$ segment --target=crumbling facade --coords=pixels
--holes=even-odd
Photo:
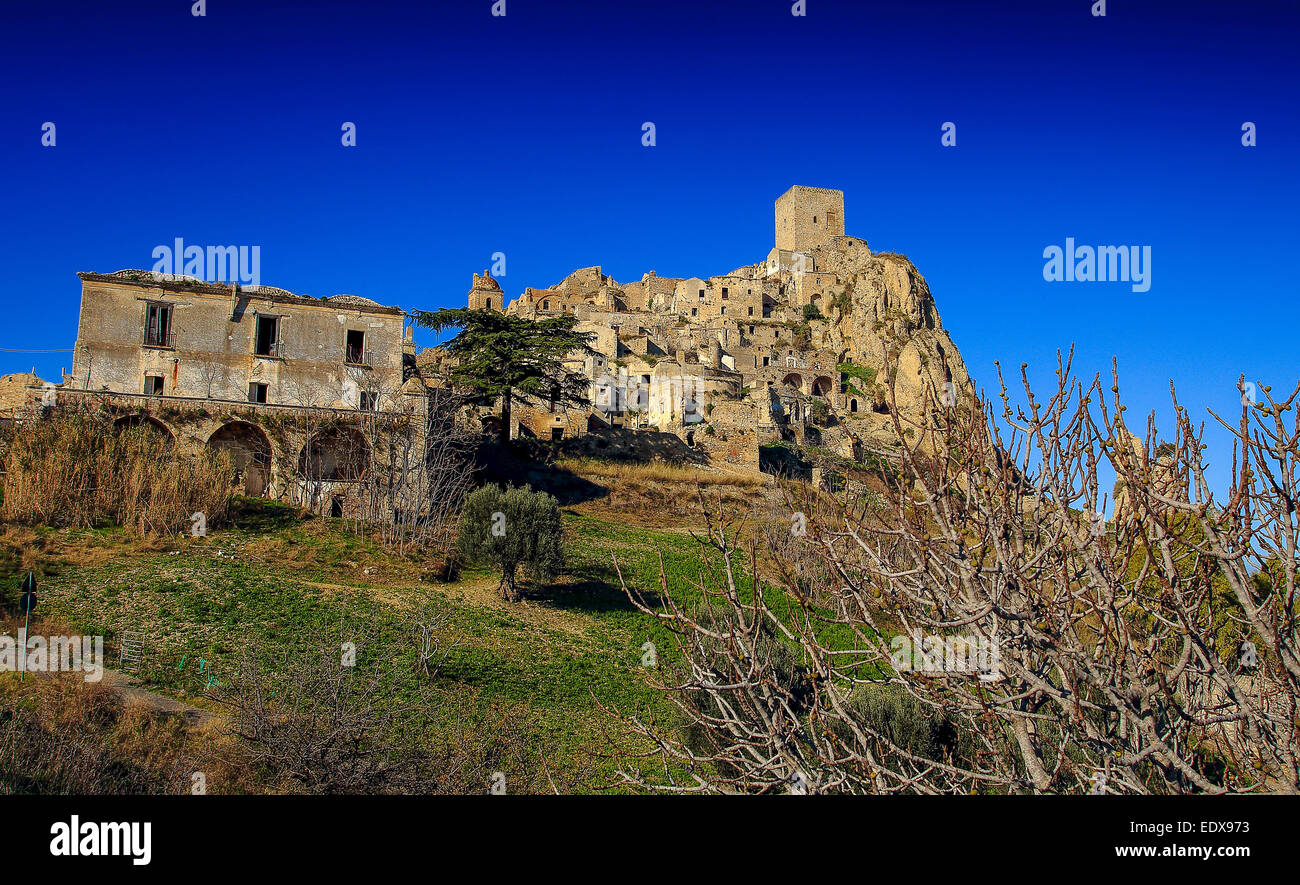
[[[580,358],[591,385],[591,407],[583,410],[561,409],[542,402],[513,410],[511,434],[556,439],[613,426],[649,428],[673,433],[718,461],[756,469],[759,445],[782,439],[828,448],[847,458],[894,436],[886,420],[886,382],[892,379],[900,408],[921,415],[936,403],[955,404],[971,386],[959,354],[942,326],[925,281],[902,255],[873,255],[864,241],[845,235],[844,195],[841,191],[795,186],[775,201],[775,243],[764,261],[712,277],[667,278],[650,271],[639,280],[620,284],[598,266],[579,269],[549,289],[528,288],[508,303],[498,281],[485,272],[474,275],[467,305],[533,318],[573,314],[579,330],[592,333],[594,354]]]
[[[873,254],[863,240],[845,235],[844,196],[840,191],[795,186],[775,201],[775,244],[763,261],[712,277],[668,278],[650,271],[634,282],[618,283],[598,266],[579,269],[549,289],[528,288],[511,300],[488,272],[473,275],[467,306],[531,318],[570,314],[592,339],[590,352],[572,354],[572,366],[590,379],[589,406],[578,410],[540,401],[511,409],[510,435],[555,440],[618,428],[655,430],[675,435],[716,463],[757,470],[761,445],[786,439],[852,459],[899,442],[887,414],[888,386],[900,411],[921,422],[934,407],[959,407],[971,384],[923,278],[903,255]],[[61,403],[96,402],[112,420],[155,427],[183,451],[217,448],[232,454],[247,492],[345,512],[366,495],[367,478],[386,481],[419,462],[430,431],[430,400],[439,386],[444,351],[434,347],[417,353],[404,310],[350,294],[316,298],[271,287],[248,288],[131,269],[111,274],[82,273],[82,304],[72,369],[56,387],[30,376],[10,376],[0,387],[0,406],[11,415]],[[501,412],[488,404],[462,414],[463,422],[495,433]]]
[[[0,384],[6,416],[12,421],[58,408],[90,408],[118,427],[140,427],[157,433],[169,448],[186,455],[206,449],[227,453],[246,494],[280,499],[339,515],[382,516],[395,508],[415,506],[416,490],[392,479],[419,469],[429,430],[429,394],[424,384],[403,377],[415,351],[403,310],[350,294],[315,299],[272,287],[245,288],[133,269],[110,274],[82,273],[82,300],[72,370],[55,386],[31,376],[9,376]]]

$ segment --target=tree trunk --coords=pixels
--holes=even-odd
[[[503,446],[508,444],[510,440],[511,408],[511,403],[512,391],[508,389],[504,394],[501,411],[501,416],[500,441]]]
[[[499,587],[499,590],[505,600],[509,602],[518,602],[519,596],[516,584],[516,576],[517,564],[511,564],[503,567],[503,573]]]

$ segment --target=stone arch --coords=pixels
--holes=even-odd
[[[347,482],[360,480],[366,473],[370,464],[370,446],[359,429],[352,425],[336,424],[316,432],[303,448],[299,458],[299,474],[316,481]]]
[[[153,416],[146,414],[135,414],[119,417],[113,421],[113,432],[117,434],[127,430],[140,429],[146,433],[155,434],[159,440],[163,442],[165,448],[170,449],[175,445],[175,435],[167,425]]]
[[[849,400],[849,409],[851,413],[856,413],[858,409],[858,402],[855,398]]]
[[[233,420],[222,425],[209,436],[206,446],[214,451],[228,453],[236,470],[236,482],[242,482],[245,494],[254,497],[264,496],[269,485],[272,462],[272,448],[269,439],[261,428],[248,422]]]
[[[482,428],[482,432],[490,436],[496,437],[500,435],[502,424],[502,419],[496,415],[486,415],[481,417],[480,422]],[[524,426],[521,422],[520,427]]]
[[[812,395],[817,396],[829,396],[832,389],[832,379],[826,376],[818,376],[813,380],[811,391]]]
[[[800,374],[791,372],[787,374],[782,380],[782,384],[795,388],[801,391],[803,390],[803,379]]]

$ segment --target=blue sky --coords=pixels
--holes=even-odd
[[[349,292],[414,309],[463,304],[471,275],[505,252],[507,294],[554,283],[575,268],[597,263],[618,279],[716,274],[762,259],[772,244],[772,201],[793,183],[844,190],[848,233],[911,258],[929,283],[944,321],[978,383],[992,386],[994,359],[1050,382],[1057,350],[1075,344],[1079,369],[1106,372],[1117,356],[1131,416],[1155,408],[1167,416],[1169,380],[1197,416],[1208,406],[1235,413],[1238,374],[1290,390],[1300,376],[1295,340],[1300,311],[1296,280],[1298,95],[1293,57],[1298,13],[1293,2],[1108,2],[1105,18],[1091,16],[1089,0],[849,2],[807,0],[807,16],[791,16],[791,1],[507,2],[507,16],[492,17],[490,0],[437,4],[207,2],[206,17],[191,16],[191,1],[46,4],[6,12],[7,53],[0,55],[0,170],[6,211],[0,217],[6,350],[71,348],[80,298],[76,271],[151,267],[153,247],[173,242],[261,246],[261,282],[315,295]],[[1128,284],[1044,282],[1042,250],[1069,236],[1081,244],[1151,246],[1152,289],[1136,294]],[[0,369],[56,377],[71,355],[0,352]],[[957,147],[940,146],[940,125],[957,123]],[[357,147],[339,144],[344,121],[357,124]],[[1257,125],[1258,146],[1242,147],[1241,124]],[[41,146],[43,122],[57,124],[57,145]],[[656,123],[657,146],[640,144],[644,121]]]

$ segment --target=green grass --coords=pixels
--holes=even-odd
[[[670,702],[651,687],[641,661],[643,643],[653,641],[660,663],[672,663],[677,656],[674,638],[661,622],[636,610],[619,585],[613,561],[616,556],[625,580],[654,603],[660,591],[660,557],[674,599],[687,607],[700,601],[694,582],[717,588],[720,575],[707,568],[698,543],[684,528],[651,528],[565,511],[567,573],[551,587],[524,587],[526,606],[495,602],[495,573],[468,569],[452,584],[421,579],[419,563],[389,555],[374,541],[349,533],[339,525],[322,527],[275,506],[243,505],[236,514],[236,524],[199,539],[184,536],[144,545],[121,529],[34,530],[42,577],[40,614],[68,630],[106,636],[107,666],[116,666],[121,632],[138,629],[147,635],[146,663],[138,675],[146,686],[204,706],[208,678],[226,679],[244,648],[303,648],[321,634],[346,640],[364,626],[374,630],[397,651],[396,671],[409,675],[396,690],[402,698],[430,688],[449,703],[427,712],[431,740],[460,717],[510,716],[548,772],[588,790],[612,782],[617,767],[605,731],[619,731],[619,723],[599,709],[601,705],[670,723],[676,714]],[[444,635],[458,640],[434,680],[417,673],[411,614],[421,600],[448,617]],[[15,587],[22,571],[13,538],[0,546],[0,582]],[[792,603],[784,594],[769,588],[768,603],[784,614]],[[387,574],[383,579],[362,574],[362,564],[375,564]],[[745,579],[742,598],[752,593]]]
[[[203,705],[207,673],[220,682],[245,646],[304,644],[323,629],[345,635],[363,622],[399,644],[402,665],[409,664],[412,695],[419,679],[409,617],[412,606],[423,598],[450,618],[444,634],[460,638],[432,684],[438,691],[454,695],[485,717],[495,709],[517,710],[532,741],[553,772],[578,771],[603,747],[602,729],[616,725],[596,704],[668,714],[668,704],[649,687],[640,664],[642,643],[649,637],[666,652],[672,639],[655,621],[634,610],[619,588],[607,553],[617,551],[629,580],[651,590],[657,587],[658,550],[664,550],[671,580],[697,573],[699,557],[692,539],[675,532],[613,525],[566,513],[570,573],[552,588],[526,588],[527,609],[481,604],[481,594],[494,592],[495,576],[483,570],[468,571],[451,584],[411,582],[370,587],[347,563],[387,560],[383,550],[372,542],[341,531],[322,533],[296,521],[246,513],[237,526],[200,539],[180,538],[167,544],[175,549],[148,550],[119,529],[61,533],[59,540],[72,546],[112,548],[97,564],[55,559],[42,583],[41,614],[74,631],[105,635],[110,666],[115,666],[121,632],[142,629],[148,636],[145,668],[138,674],[146,685]],[[302,555],[290,564],[247,552],[268,534]],[[12,583],[19,571],[12,549],[0,550],[0,563]],[[605,759],[593,781],[607,782],[615,764]],[[556,627],[537,623],[537,612],[559,622]],[[479,597],[460,598],[466,588],[475,588]],[[344,589],[317,588],[312,582],[341,585]]]

